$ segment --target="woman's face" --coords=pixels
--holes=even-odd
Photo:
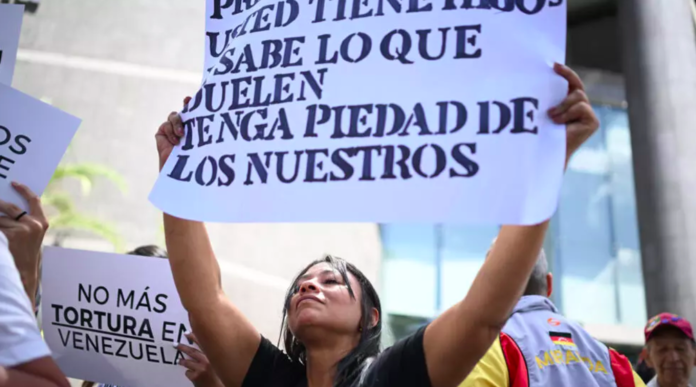
[[[294,335],[301,341],[314,328],[319,328],[317,332],[322,332],[330,331],[343,334],[358,334],[361,315],[361,288],[356,278],[349,271],[347,275],[356,298],[351,297],[348,287],[339,272],[327,263],[320,263],[313,266],[298,279],[290,303],[288,311],[288,320],[289,326]]]

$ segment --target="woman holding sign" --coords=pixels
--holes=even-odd
[[[203,223],[184,220],[165,214],[164,219],[168,252],[175,282],[184,307],[188,310],[193,329],[218,376],[228,387],[357,387],[416,386],[453,387],[459,385],[494,341],[522,293],[543,242],[548,222],[530,226],[503,226],[495,244],[465,298],[419,331],[381,353],[379,347],[382,327],[380,302],[375,290],[358,268],[341,259],[329,257],[311,263],[297,277],[285,299],[283,329],[285,353],[263,338],[236,306],[225,297],[220,282],[220,271]],[[567,129],[567,160],[598,127],[598,121],[592,110],[580,79],[570,68],[556,64],[555,71],[569,82],[569,94],[559,106],[548,112],[556,124],[565,124]],[[172,113],[156,134],[161,167],[184,134],[182,122],[176,113]]]

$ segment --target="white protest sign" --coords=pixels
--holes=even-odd
[[[39,100],[4,85],[0,85],[0,198],[27,210],[28,206],[24,199],[10,186],[13,180],[28,186],[36,195],[41,195],[46,187],[80,124],[81,120]]]
[[[59,367],[68,377],[129,387],[172,386],[191,386],[191,382],[185,377],[185,369],[177,364],[184,354],[172,347],[174,342],[188,342],[184,335],[188,328],[188,315],[181,304],[173,282],[168,261],[162,258],[144,257],[47,247],[44,249],[43,280],[42,323],[45,338]]]
[[[15,66],[23,16],[24,10],[24,5],[18,4],[0,4],[0,84],[11,85]]]
[[[546,110],[563,100],[568,86],[552,69],[552,63],[565,61],[566,3],[562,0],[208,0],[206,75],[203,87],[184,110],[185,137],[166,162],[149,198],[162,211],[179,217],[203,221],[242,222],[364,221],[369,222],[419,221],[428,222],[536,223],[551,217],[557,203],[565,156],[565,131],[548,118]]]

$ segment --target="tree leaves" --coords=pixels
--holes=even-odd
[[[65,179],[74,179],[80,182],[81,191],[84,196],[89,196],[95,184],[101,179],[105,179],[112,183],[123,193],[127,192],[127,185],[125,179],[117,172],[105,166],[91,163],[80,163],[78,164],[62,164],[56,170],[42,198],[43,206],[55,209],[55,214],[49,216],[49,222],[52,230],[56,236],[55,245],[61,245],[63,241],[76,231],[85,231],[100,237],[110,242],[116,251],[123,251],[123,241],[113,225],[97,218],[80,213],[75,207],[72,197],[60,188],[61,184]]]

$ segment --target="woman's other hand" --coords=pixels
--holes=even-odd
[[[41,204],[40,198],[25,185],[17,183],[12,183],[13,188],[25,199],[29,207],[29,211],[24,211],[14,204],[0,200],[0,212],[4,213],[7,217],[0,217],[0,231],[4,233],[8,240],[9,248],[21,277],[26,291],[33,306],[39,281],[39,269],[42,243],[49,225]]]
[[[591,106],[588,96],[586,95],[583,83],[577,73],[568,67],[557,63],[554,66],[554,71],[566,79],[569,85],[568,94],[561,104],[549,110],[548,114],[553,121],[558,124],[565,124],[567,133],[566,148],[566,165],[573,154],[591,135],[595,133],[599,126],[599,121]]]
[[[181,118],[177,112],[171,112],[164,123],[161,124],[155,136],[157,148],[159,156],[160,166],[160,171],[166,162],[174,147],[179,144],[181,138],[184,134],[184,127]],[[184,106],[190,101],[191,97],[186,97],[184,100]]]
[[[181,359],[179,364],[187,369],[185,375],[192,382],[195,387],[224,387],[224,386],[213,370],[206,355],[201,351],[185,344],[179,344],[175,347],[185,354],[189,358]],[[186,333],[186,337],[200,347],[200,346],[194,333]]]

